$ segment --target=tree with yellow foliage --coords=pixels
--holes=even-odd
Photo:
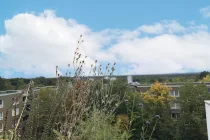
[[[164,84],[164,85],[158,82],[155,82],[151,88],[149,89],[150,90],[142,94],[143,98],[143,102],[147,103],[158,104],[162,106],[163,104],[163,106],[169,103],[173,100],[174,100],[174,97],[170,95],[170,90],[172,90],[165,85],[167,84]]]
[[[201,80],[199,81],[202,82],[210,82],[210,75],[206,75],[206,77],[205,77]]]
[[[171,109],[170,105],[173,100],[175,100],[175,98],[171,95],[170,94],[171,88],[170,88],[166,86],[168,85],[157,82],[155,82],[147,92],[139,94],[141,95],[140,97],[142,101],[144,109],[144,117],[151,121],[150,118],[151,118],[155,115],[159,115],[160,117],[160,121],[158,121],[155,131],[155,132],[153,135],[159,139],[167,139],[172,136],[170,134],[170,133],[174,128],[171,118]],[[166,135],[163,134],[166,133]]]

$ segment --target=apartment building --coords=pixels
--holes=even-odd
[[[130,88],[132,88],[137,91],[140,92],[145,92],[149,90],[151,88],[152,84],[139,84],[141,83],[136,84],[136,82],[131,81],[131,76],[129,76],[128,80],[128,84]],[[179,98],[181,93],[179,91],[180,87],[184,85],[186,83],[182,82],[179,82],[181,83],[164,83],[168,86],[167,87],[171,88],[170,94],[175,97],[178,98]],[[176,118],[179,116],[180,110],[180,103],[176,100],[172,102],[171,103],[171,117]],[[205,82],[207,83],[203,83],[208,87],[209,94],[210,92],[210,82]],[[193,82],[194,85],[202,84],[200,82]]]
[[[9,130],[15,127],[21,111],[23,107],[24,103],[24,102],[26,99],[26,93],[21,90],[8,90],[4,91],[0,91],[0,137],[3,133],[3,130]],[[29,101],[28,99],[26,110],[30,111],[30,100],[37,97],[38,91],[41,89],[47,88],[56,89],[56,87],[54,86],[47,86],[45,87],[38,87],[32,88],[33,93],[29,95],[28,97]],[[23,119],[21,123],[24,124],[24,121],[27,119],[28,115],[26,111],[23,115]],[[22,128],[24,128],[23,126]]]
[[[17,123],[17,119],[20,113],[20,111],[22,108],[22,91],[20,90],[9,90],[5,91],[0,91],[0,135],[1,135],[4,129],[8,130],[14,127],[15,127],[16,123]]]

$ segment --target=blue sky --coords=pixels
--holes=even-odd
[[[84,33],[88,43],[83,46],[93,45],[92,50],[98,52],[97,56],[92,54],[87,48],[83,50],[83,54],[89,54],[91,60],[98,58],[101,59],[101,63],[105,64],[109,61],[117,61],[119,65],[117,67],[117,74],[139,74],[162,73],[189,72],[195,71],[210,70],[210,65],[206,63],[210,58],[206,53],[210,48],[208,46],[210,19],[208,15],[209,9],[210,1],[206,0],[193,1],[187,0],[178,0],[174,1],[162,0],[132,0],[128,1],[118,0],[113,1],[109,0],[104,1],[92,0],[87,1],[77,0],[73,1],[69,0],[17,0],[2,0],[0,11],[0,61],[3,65],[0,68],[0,76],[5,77],[23,77],[46,76],[53,76],[52,72],[48,73],[48,69],[53,68],[56,64],[61,62],[64,58],[54,63],[48,62],[32,61],[41,55],[48,60],[47,55],[52,58],[53,52],[72,41],[68,42],[63,38],[60,43],[56,44],[45,40],[40,40],[38,36],[45,33],[41,28],[55,22],[51,27],[55,29],[46,30],[47,33],[52,30],[54,34],[61,36],[65,34],[64,26],[71,38],[73,29],[73,25],[67,26],[56,19],[60,18],[68,22],[69,19],[75,21],[74,26],[76,31],[80,34]],[[40,53],[32,46],[36,43],[42,47],[44,52]],[[41,18],[41,14],[53,18],[50,23],[47,19],[37,22]],[[130,47],[135,51],[142,50],[145,52],[129,52],[125,47]],[[30,61],[38,69],[32,71],[30,67]],[[52,51],[46,51],[49,44],[53,46]],[[188,53],[180,55],[185,50],[192,51],[192,54]],[[25,59],[32,56],[29,63],[21,59]],[[21,56],[28,51],[34,54]],[[130,57],[135,57],[135,60],[125,55],[127,51]],[[171,54],[169,55],[156,55],[156,53]],[[53,41],[54,36],[50,37],[45,38]],[[171,43],[175,45],[171,48],[167,48]],[[28,42],[24,44],[24,38],[31,37],[26,39]],[[63,70],[66,64],[61,64]],[[39,30],[37,24],[42,25]],[[185,61],[189,59],[196,59],[192,61]],[[61,54],[55,57],[63,57]],[[36,37],[33,36],[36,30]],[[94,39],[98,41],[92,43]],[[174,51],[176,56],[172,56]],[[192,41],[198,40],[197,43]],[[159,51],[154,51],[155,48]],[[155,47],[159,42],[160,44]],[[36,24],[34,27],[34,21]],[[197,65],[192,63],[198,63]]]
[[[56,11],[56,16],[61,16],[65,18],[71,18],[76,19],[79,23],[84,23],[90,27],[95,30],[100,30],[106,28],[123,28],[133,29],[140,25],[144,24],[148,24],[165,19],[171,20],[175,19],[182,23],[194,20],[199,23],[207,23],[210,21],[203,18],[200,14],[199,10],[200,8],[208,6],[210,3],[208,0],[190,1],[192,0],[178,0],[174,1],[162,0],[132,0],[128,1],[124,0],[105,0],[107,1],[91,0],[86,1],[84,0],[23,0],[1,0],[0,16],[1,26],[0,25],[1,33],[4,29],[4,20],[12,17],[16,14],[24,12],[35,12],[37,13],[42,12],[47,9],[52,9]]]

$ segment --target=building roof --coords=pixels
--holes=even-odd
[[[0,91],[0,96],[5,96],[15,94],[21,94],[23,92],[20,90],[8,90],[4,91]]]
[[[205,100],[204,102],[210,106],[210,100]]]
[[[161,83],[164,85],[165,84],[169,87],[180,87],[184,85],[186,83],[184,82],[180,82],[178,83]],[[136,88],[146,87],[150,87],[154,84],[141,84],[135,87],[138,87]],[[210,82],[204,82],[203,84],[207,85],[206,86],[210,87]],[[201,82],[193,82],[193,84],[198,85],[196,84],[201,84]]]

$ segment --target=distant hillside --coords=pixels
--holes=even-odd
[[[178,74],[161,74],[145,75],[135,75],[133,76],[133,80],[138,82],[141,83],[154,83],[155,81],[164,82],[181,82],[194,81],[194,82],[199,80],[199,77],[200,73],[180,73]]]
[[[149,83],[154,83],[155,81],[164,82],[179,82],[194,81],[198,81],[200,77],[201,73],[177,73],[173,74],[160,74],[142,75],[131,75],[133,76],[133,80],[142,84]],[[15,89],[23,89],[25,85],[29,83],[30,79],[24,78],[19,78],[5,79],[0,77],[0,90]],[[33,80],[35,84],[35,86],[51,86],[56,85],[56,78],[50,78],[40,77],[36,77],[38,78],[33,78]],[[128,75],[115,75],[112,77],[115,77],[119,79],[126,80]],[[103,77],[101,76],[89,76],[89,78],[99,79]],[[86,78],[88,77],[83,77]]]
[[[156,74],[140,75],[130,75],[133,76],[133,81],[139,82],[143,84],[144,83],[154,83],[155,81],[164,82],[181,82],[194,81],[194,82],[199,80],[200,73],[175,73],[171,74]],[[114,75],[114,77],[125,79],[127,79],[127,76],[129,75]],[[100,76],[92,76],[89,78],[94,78],[98,79],[99,78],[103,78]]]

